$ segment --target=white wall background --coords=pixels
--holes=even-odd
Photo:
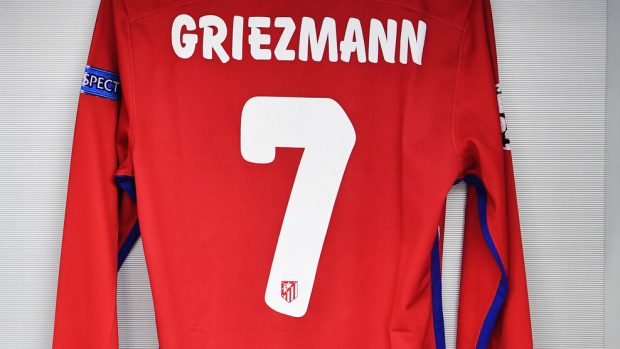
[[[607,4],[605,0],[494,0],[493,4],[505,103],[513,146],[536,348],[579,349],[604,348],[604,312],[605,268],[604,246],[606,24]],[[51,344],[56,283],[69,161],[76,104],[99,0],[0,0],[0,349],[50,348]],[[131,254],[119,276],[119,325],[122,348],[158,348],[152,307],[142,251],[140,244]],[[446,249],[444,259],[444,283],[448,346],[454,348],[462,219],[463,187],[452,192],[449,208]]]
[[[620,214],[620,179],[620,115],[620,1],[614,0],[608,2],[608,35],[607,114],[606,131],[607,135],[606,170],[606,292],[606,342],[607,348],[620,348],[620,332],[617,327],[620,322],[620,252]]]

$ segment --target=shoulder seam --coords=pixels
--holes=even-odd
[[[170,5],[162,8],[156,9],[146,13],[142,14],[139,15],[133,18],[128,18],[128,22],[132,22],[166,11],[174,8],[186,6],[198,3],[204,2],[206,0],[197,0],[195,1],[190,1],[183,3]]]
[[[459,31],[463,31],[464,26],[459,26],[455,24],[449,22],[439,17],[430,14],[420,9],[416,8],[412,6],[403,4],[388,0],[377,0],[375,1],[380,2],[409,9],[421,13],[419,14],[424,14],[425,16]]]

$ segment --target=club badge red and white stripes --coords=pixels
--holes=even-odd
[[[281,296],[286,302],[290,303],[296,299],[298,294],[298,282],[296,281],[282,281],[281,284]]]

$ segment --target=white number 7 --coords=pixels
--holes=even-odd
[[[340,184],[356,139],[355,131],[346,113],[336,101],[326,98],[270,97],[254,97],[247,101],[243,108],[241,122],[241,154],[246,161],[261,164],[271,163],[275,158],[276,147],[305,148],[303,153],[285,214],[273,260],[265,294],[265,303],[274,310],[293,317],[302,317],[307,310],[322,248]],[[283,287],[294,287],[292,296],[285,297]]]

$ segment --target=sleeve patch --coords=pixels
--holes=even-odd
[[[119,74],[90,66],[86,66],[81,89],[81,92],[84,93],[113,100],[119,100],[121,95]]]
[[[497,84],[496,87],[497,100],[498,102],[500,122],[502,135],[503,147],[506,150],[510,150],[510,141],[508,137],[507,131],[508,131],[504,109],[502,97],[502,90],[500,84]]]

